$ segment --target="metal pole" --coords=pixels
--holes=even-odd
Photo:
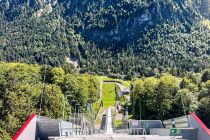
[[[140,116],[142,116],[141,112],[141,108],[140,97],[139,98],[139,111],[140,115],[139,113],[140,117],[139,117],[141,121],[142,117]]]
[[[47,65],[45,65],[44,74],[42,85],[42,87],[41,100],[39,110],[39,117],[41,115],[42,109],[43,98],[45,90],[45,86],[46,74]]]
[[[72,136],[73,134],[73,124],[71,118],[72,120],[71,114],[72,116],[71,106],[71,102],[70,100],[69,105],[70,109],[69,107],[70,111],[69,118],[69,123],[72,123],[71,134]]]
[[[83,119],[83,115],[81,113],[81,121],[80,125],[81,123],[81,128],[80,132],[82,132],[80,134],[84,135],[84,126]]]
[[[71,102],[70,104],[70,111],[69,118],[69,122],[71,119],[72,112],[71,109]]]
[[[66,94],[65,92],[64,99],[64,103],[62,115],[62,119],[64,120],[65,110],[65,104],[66,98]]]
[[[78,113],[77,116],[77,120],[75,117],[76,121],[76,135],[78,135]],[[78,108],[77,109],[78,111]],[[77,111],[76,112],[77,114]]]
[[[75,105],[74,108],[75,106],[74,118],[74,126],[76,123],[76,119],[75,121],[76,117],[75,114],[76,116],[76,103]],[[74,127],[73,126],[73,128],[74,128]],[[76,131],[75,132],[76,134]]]
[[[79,131],[80,127],[79,124],[80,126],[79,122],[80,124],[80,118],[79,111],[80,109],[78,104],[78,116],[77,120],[78,118],[77,123],[78,131],[77,131],[79,135],[80,133],[80,129]]]
[[[134,93],[135,95],[134,91],[130,92],[132,93],[132,114],[134,114],[135,110],[134,105],[135,107],[135,105],[134,101],[135,103],[134,98]]]
[[[72,107],[74,102],[75,104],[76,100],[74,100],[70,99],[70,112],[69,119],[72,124],[72,135],[74,135],[74,131],[75,119],[75,114],[74,112],[74,117],[72,117]],[[74,108],[75,108],[76,111],[76,104]],[[73,120],[72,121],[72,119],[73,119]]]
[[[78,130],[79,118],[79,108],[80,104],[76,104],[77,107],[78,105],[77,111],[78,109],[77,113],[78,112],[76,124],[76,134],[78,134]],[[75,119],[76,119],[76,118],[75,117]]]

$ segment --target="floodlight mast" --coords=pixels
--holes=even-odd
[[[79,111],[80,108],[78,107],[82,106],[78,103],[74,106],[77,106],[77,116],[76,129],[76,135],[78,135],[78,131],[79,119],[79,113],[80,109]],[[75,111],[76,111],[76,110],[75,109]]]
[[[42,90],[40,102],[39,112],[39,116],[41,116],[42,108],[43,98],[45,90],[45,86],[46,76],[46,72],[47,66],[45,63],[44,71],[44,75],[42,83]]]

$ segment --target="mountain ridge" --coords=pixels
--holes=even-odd
[[[6,0],[0,1],[0,18],[1,22],[0,27],[0,60],[5,61],[14,61],[30,63],[47,63],[53,66],[63,65],[66,57],[78,60],[82,72],[109,73],[132,76],[133,75],[141,75],[150,76],[154,75],[155,71],[193,71],[198,72],[210,66],[208,62],[210,49],[209,42],[209,29],[201,22],[208,18],[209,12],[208,8],[209,0],[194,1],[190,0],[177,0],[173,1],[169,0],[138,1],[132,0],[96,0],[87,0],[83,1],[75,0],[60,1],[54,0],[33,0],[29,1],[15,0],[10,1]]]

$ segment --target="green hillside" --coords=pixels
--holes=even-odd
[[[26,1],[16,0],[9,1],[3,0],[0,4],[0,61],[48,64],[52,66],[60,66],[64,64],[68,57],[73,61],[77,61],[79,65],[81,72],[93,72],[99,74],[113,75],[129,79],[133,76],[153,76],[159,72],[169,72],[175,75],[181,75],[186,71],[193,71],[198,72],[210,66],[209,62],[210,46],[209,48],[210,32],[203,22],[209,18],[209,0],[186,1],[180,0],[102,0],[86,0],[82,1],[76,0],[47,0],[43,1],[35,0]]]
[[[66,106],[65,113],[65,119],[67,119],[69,115],[69,101],[74,100],[81,105],[81,112],[86,112],[87,101],[96,102],[99,98],[99,82],[96,76],[85,74],[79,74],[75,72],[69,72],[70,68],[66,66],[62,68],[61,67],[53,68],[51,66],[31,65],[19,63],[0,63],[0,124],[1,128],[0,133],[0,139],[6,139],[8,136],[11,137],[16,133],[27,119],[32,113],[39,114],[42,116],[46,116],[50,118],[62,119],[62,112],[64,105],[64,98],[66,95],[67,99],[65,102]],[[72,111],[75,112],[74,107],[72,107]],[[46,81],[43,88],[43,81]],[[40,102],[42,97],[42,103]],[[39,110],[41,105],[41,111]]]
[[[102,100],[104,107],[98,111],[101,116],[109,106],[114,107],[116,101],[115,84],[119,83],[126,88],[130,88],[131,94],[126,96],[118,102],[123,106],[127,100],[128,104],[129,117],[136,119],[167,119],[195,112],[209,128],[210,126],[210,33],[210,0],[0,0],[0,139],[10,139],[31,114],[34,113],[58,119],[67,118],[70,112],[69,107],[69,101],[74,100],[81,105],[81,113],[91,113],[87,109],[87,103],[93,103],[93,109],[95,114],[98,110]],[[62,111],[65,103],[66,109],[63,117]],[[105,83],[100,87],[100,79]],[[116,120],[116,124],[121,125],[120,120]],[[41,98],[43,100],[40,111]],[[71,110],[75,112],[73,105]],[[100,88],[103,90],[101,95]]]
[[[99,111],[99,115],[96,121],[96,124],[100,123],[100,120],[102,116],[110,106],[113,110],[116,100],[115,83],[104,83],[102,87],[103,94],[100,100],[99,95],[100,91],[99,76],[95,76],[87,74],[80,74],[76,72],[69,66],[52,68],[53,67],[42,65],[32,65],[20,63],[5,63],[1,62],[0,65],[0,122],[1,127],[0,134],[0,139],[4,139],[12,137],[32,113],[34,113],[51,118],[55,118],[62,119],[62,111],[64,104],[64,98],[67,94],[65,117],[66,119],[69,115],[69,101],[73,99],[78,101],[76,102],[81,104],[81,112],[87,112],[86,106],[88,101],[92,101],[96,107],[96,112],[101,100],[103,101],[103,106]],[[129,115],[134,119],[139,119],[140,109],[141,108],[142,119],[160,119],[162,120],[184,115],[194,111],[209,128],[210,125],[209,117],[210,81],[210,70],[206,70],[202,73],[187,73],[185,77],[176,77],[169,74],[162,74],[152,77],[135,78],[132,82],[130,100],[128,103]],[[116,126],[120,126],[122,123],[122,114],[116,111],[116,118],[115,122]],[[44,89],[42,86],[44,76],[45,74],[45,84]],[[41,106],[41,113],[40,110],[40,99],[43,98],[43,102]],[[72,106],[72,111],[74,112],[74,106]],[[114,81],[119,79],[110,79]]]

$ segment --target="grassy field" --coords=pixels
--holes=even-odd
[[[93,109],[96,114],[98,110],[100,105],[100,101],[96,101],[98,102],[93,103]]]
[[[122,84],[126,87],[128,88],[130,86],[131,82],[132,81],[124,81],[120,79],[115,79],[104,76],[101,76],[97,77],[101,80],[106,81],[113,81],[113,83],[103,83],[102,88],[102,95],[101,100],[95,103],[94,104],[93,106],[94,110],[97,110],[101,102],[102,99],[103,103],[103,107],[100,110],[98,116],[96,120],[96,125],[99,126],[100,126],[102,118],[102,116],[109,107],[111,107],[115,113],[113,113],[119,117],[116,118],[115,122],[115,126],[117,127],[121,125],[122,125],[122,118],[118,116],[121,115],[122,114],[117,111],[118,110],[114,110],[114,108],[116,101],[116,96],[115,89],[116,81],[121,83]],[[125,102],[124,99],[123,102]]]
[[[126,87],[129,88],[131,84],[131,81],[128,80],[124,81],[121,79],[115,79],[105,76],[101,76],[102,80],[105,81],[118,81],[119,82]]]
[[[109,106],[114,107],[116,100],[115,87],[115,83],[111,84],[103,84],[102,88],[102,92],[103,91],[101,100],[97,101],[97,102],[93,104],[93,109],[96,113],[99,108],[99,104],[100,105],[102,99],[103,103],[103,105],[104,105],[102,109],[102,111],[107,110]],[[98,79],[103,79],[104,81],[104,77],[106,79],[112,79],[104,76],[99,76]]]
[[[108,109],[109,106],[114,107],[116,100],[115,88],[115,84],[114,83],[112,84],[103,84],[103,93],[102,95],[103,107],[105,110]]]
[[[115,127],[117,127],[121,126],[123,122],[122,123],[122,119],[118,119],[120,120],[116,120],[115,123]]]
[[[110,107],[114,107],[114,106],[116,102],[115,86],[115,83],[111,84],[103,84],[103,92],[101,100],[103,101],[103,107],[100,109],[98,118],[96,119],[96,123],[97,125],[101,124],[101,122],[102,118],[101,118],[103,113]],[[95,103],[94,105],[95,107],[93,108],[97,108],[97,106],[101,103],[99,102],[100,103]]]

